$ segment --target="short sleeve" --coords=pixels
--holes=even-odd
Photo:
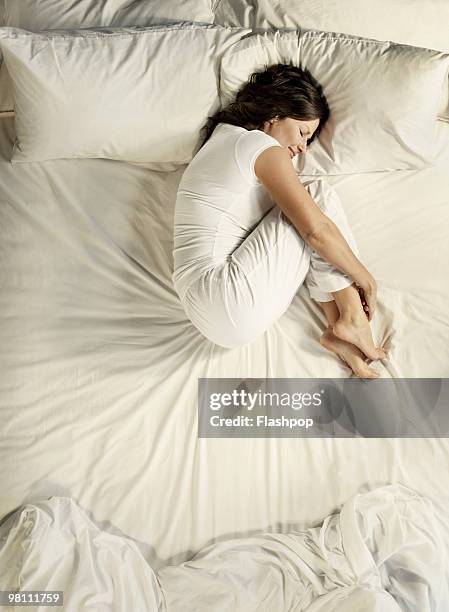
[[[250,130],[242,133],[238,138],[235,145],[235,160],[244,178],[251,184],[256,184],[260,182],[257,177],[254,171],[255,162],[258,156],[266,149],[273,146],[282,146],[275,138],[260,130]]]

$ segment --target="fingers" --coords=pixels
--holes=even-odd
[[[375,295],[366,296],[365,292],[360,286],[356,286],[362,305],[364,311],[369,321],[373,319],[374,312],[377,304],[377,300]]]
[[[364,311],[367,318],[369,318],[369,308],[365,298],[363,289],[361,287],[357,286],[356,286],[362,305]]]
[[[369,321],[371,321],[373,317],[376,305],[376,300],[374,299],[367,298],[367,300],[369,311]]]

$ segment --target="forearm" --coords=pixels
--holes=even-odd
[[[356,281],[367,272],[362,263],[356,257],[338,228],[333,221],[327,218],[326,222],[321,225],[318,231],[313,234],[303,236],[305,242],[325,260],[333,265],[338,269],[352,278]]]

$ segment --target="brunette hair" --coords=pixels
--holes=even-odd
[[[285,65],[280,63],[269,66],[265,65],[264,69],[252,73],[248,81],[240,87],[233,102],[209,117],[206,123],[201,130],[205,132],[205,136],[200,148],[208,141],[218,123],[225,123],[243,127],[247,129],[262,129],[264,122],[276,117],[281,119],[287,117],[302,120],[309,120],[320,119],[319,124],[308,144],[312,143],[320,132],[330,113],[327,101],[320,85],[307,69],[302,69],[290,63]]]

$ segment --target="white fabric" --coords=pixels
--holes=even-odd
[[[395,0],[392,4],[391,0],[356,0],[333,0],[329,2],[312,0],[237,0],[218,0],[214,7],[215,23],[230,26],[242,26],[254,29],[308,28],[345,33],[365,37],[391,41],[449,52],[449,40],[447,34],[447,24],[449,20],[449,6],[446,0]]]
[[[155,574],[133,541],[121,535],[115,535],[99,528],[73,500],[66,497],[53,497],[49,500],[35,501],[18,509],[0,525],[0,590],[63,591],[63,606],[56,609],[73,612],[125,612],[129,610],[151,612],[167,612]],[[32,605],[34,612],[45,612],[49,606]]]
[[[275,611],[317,612],[445,612],[449,605],[449,573],[447,552],[441,542],[441,529],[430,501],[396,483],[353,497],[344,504],[340,512],[325,518],[322,525],[299,532],[257,534],[251,537],[212,544],[180,566],[163,568],[158,574],[169,612],[271,612]]]
[[[50,495],[71,496],[109,528],[138,542],[152,568],[183,562],[210,543],[263,531],[288,531],[318,524],[355,493],[398,480],[432,499],[441,512],[441,540],[448,551],[449,464],[447,439],[197,439],[197,383],[199,377],[347,377],[351,372],[317,342],[325,326],[325,316],[302,288],[283,317],[251,346],[228,351],[206,341],[186,317],[171,283],[173,214],[176,191],[185,166],[164,173],[103,159],[65,160],[11,166],[9,162],[14,136],[13,119],[0,120],[0,397],[2,486],[0,496],[0,517],[26,502]],[[327,177],[338,192],[368,268],[379,282],[379,307],[372,324],[375,340],[390,343],[390,360],[376,366],[383,377],[449,377],[449,301],[447,228],[449,223],[449,125],[438,125],[442,153],[438,166],[419,170]],[[315,3],[314,11],[337,21],[347,15],[361,30],[372,22],[357,8],[368,4],[362,0],[343,13],[337,1]],[[411,15],[401,20],[412,36],[431,32],[426,20]],[[387,32],[398,2],[388,2],[388,10],[378,11]],[[409,418],[407,405],[398,405],[394,415],[399,419]],[[420,0],[412,6],[425,4],[427,17],[438,4]],[[441,28],[446,28],[443,9],[439,14]],[[309,0],[292,6],[312,6]]]
[[[330,265],[307,245],[255,175],[253,164],[262,151],[273,146],[281,146],[277,140],[259,130],[251,130],[227,124],[219,124],[210,138],[197,154],[184,173],[177,194],[174,221],[174,285],[190,320],[208,339],[224,347],[233,347],[251,342],[259,336],[285,312],[304,280],[313,299],[321,302],[332,301],[331,292],[340,290],[352,284],[353,280]],[[337,194],[322,181],[309,181],[307,188],[318,206],[338,227],[356,254],[358,250]]]
[[[209,0],[184,0],[180,2],[176,0],[132,0],[78,0],[72,3],[65,0],[0,0],[0,26],[16,27],[34,31],[58,28],[70,29],[105,26],[147,26],[176,20],[194,21],[213,24],[214,17]],[[13,109],[12,83],[5,67],[1,65],[1,52],[0,55],[0,112]]]
[[[254,172],[254,163],[260,153],[271,146],[282,146],[276,139],[259,130],[250,130],[227,124],[219,124],[205,145],[198,151],[186,170],[180,182],[176,199],[174,223],[174,285],[180,296],[184,296],[187,290],[201,275],[227,259],[231,251],[239,245],[244,237],[274,205],[272,198],[260,182]]]
[[[187,163],[192,158],[199,139],[199,132],[208,114],[217,110],[219,105],[217,88],[218,68],[222,53],[247,30],[185,23],[178,26],[156,26],[149,28],[119,28],[115,29],[60,31],[33,33],[15,28],[5,28],[0,31],[0,44],[14,87],[17,142],[12,157],[13,162],[76,157],[100,157],[141,162],[160,162]]]
[[[231,47],[223,58],[220,74],[220,93],[224,106],[234,98],[238,88],[247,80],[252,72],[264,69],[266,65],[292,62],[309,70],[322,86],[330,108],[330,116],[319,136],[309,149],[303,174],[341,174],[417,168],[434,163],[435,150],[435,125],[442,97],[447,105],[448,87],[449,55],[437,51],[341,34],[303,30],[266,32],[245,38]],[[298,159],[294,162],[298,170]]]
[[[16,510],[0,526],[0,586],[2,590],[63,590],[65,611],[125,612],[131,609],[152,612],[271,612],[392,612],[446,612],[449,602],[449,581],[448,552],[445,547],[441,524],[431,501],[398,483],[353,496],[345,502],[340,510],[326,517],[319,525],[302,530],[253,534],[248,537],[228,539],[207,546],[182,564],[164,567],[155,574],[132,539],[110,532],[110,527],[100,528],[72,498],[58,497],[26,504]],[[46,608],[35,606],[37,612]]]
[[[449,40],[447,26],[449,22],[449,3],[445,0],[397,0],[393,3],[389,0],[357,0],[356,5],[353,0],[334,0],[330,2],[310,0],[224,0],[218,0],[214,8],[215,23],[230,26],[243,26],[255,29],[303,28],[345,33],[353,35],[384,40],[443,51],[449,53]],[[449,118],[449,101],[446,97],[441,103],[439,110],[439,116]]]
[[[441,539],[449,551],[449,444],[447,439],[197,439],[198,378],[349,377],[352,372],[317,342],[327,325],[324,314],[303,286],[282,318],[251,345],[230,350],[210,343],[188,320],[171,281],[175,197],[185,165],[166,173],[104,159],[67,160],[11,165],[9,161],[14,140],[14,120],[0,120],[0,416],[3,435],[0,444],[1,480],[0,517],[24,503],[52,495],[71,497],[114,532],[133,538],[154,570],[185,561],[208,544],[265,531],[287,532],[319,524],[357,492],[398,481],[430,498],[441,514]],[[379,304],[372,325],[374,340],[390,345],[390,359],[374,365],[382,377],[449,377],[449,301],[447,228],[449,223],[449,125],[438,122],[441,150],[438,166],[420,170],[333,177],[327,179],[340,198],[365,264],[379,283]],[[400,421],[411,418],[407,403],[397,405],[393,416]]]
[[[35,31],[58,28],[75,29],[81,26],[85,28],[97,26],[146,26],[171,20],[204,22],[212,24],[214,17],[210,0],[184,0],[180,2],[172,0],[166,0],[162,3],[157,0],[93,0],[77,0],[77,2],[69,2],[63,0],[7,0],[0,0],[0,16],[3,8],[4,14],[3,25]]]
[[[349,592],[340,592],[341,596],[336,599],[332,597],[325,598],[326,601],[318,601],[316,605],[312,605],[306,612],[403,612],[394,599],[387,591],[375,589],[359,588],[355,588]]]

